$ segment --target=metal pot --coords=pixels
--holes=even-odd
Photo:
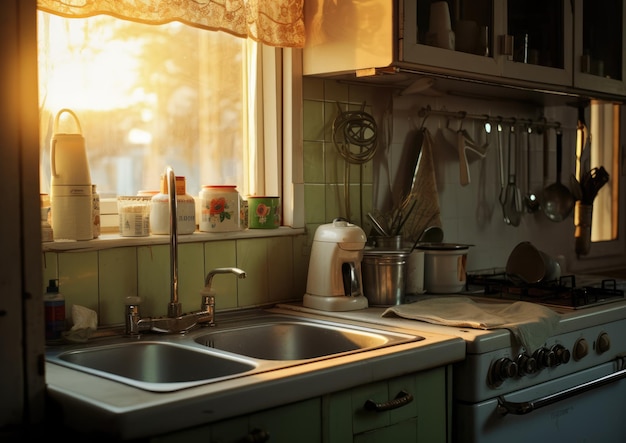
[[[407,260],[409,255],[409,251],[399,250],[365,250],[363,256],[362,265],[361,263],[363,286],[363,291],[370,305],[388,306],[393,305],[398,305],[404,303],[405,299],[407,272]]]
[[[427,243],[418,245],[417,249],[424,250],[425,254],[424,261],[424,287],[426,292],[435,294],[458,293],[463,289],[466,283],[466,263],[468,250],[471,245],[444,243]]]

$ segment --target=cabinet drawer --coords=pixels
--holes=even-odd
[[[356,440],[356,435],[360,436],[358,441],[370,441],[372,431],[376,430],[384,435],[394,435],[399,432],[411,439],[405,441],[445,442],[447,433],[448,402],[446,368],[437,368],[431,370],[399,377],[358,387],[324,396],[322,406],[324,433],[328,442],[335,443]],[[369,401],[382,405],[405,393],[412,394],[413,400],[405,404],[401,404],[396,407],[382,410],[369,410],[364,405]],[[410,436],[417,436],[416,440]]]

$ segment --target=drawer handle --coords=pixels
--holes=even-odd
[[[396,409],[406,405],[412,402],[414,398],[413,395],[403,390],[398,393],[394,399],[386,402],[381,403],[377,403],[372,400],[367,400],[364,405],[364,409],[370,411],[380,412],[385,411]]]

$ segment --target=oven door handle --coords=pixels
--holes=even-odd
[[[616,381],[621,379],[626,378],[626,368],[594,380],[564,390],[532,401],[520,402],[512,402],[505,400],[503,396],[498,396],[497,412],[503,416],[509,414],[524,415],[542,407],[567,399],[579,394]]]

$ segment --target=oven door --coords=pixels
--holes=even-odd
[[[502,396],[500,401],[496,398],[473,404],[456,402],[454,406],[454,442],[491,443],[491,442],[526,443],[534,441],[622,443],[626,441],[626,379],[622,375],[626,373],[621,371],[618,376],[610,377],[606,383],[597,385],[593,382],[616,372],[616,362],[611,362]],[[520,414],[505,412],[501,404],[502,400],[508,402],[512,410],[518,405]],[[588,389],[576,389],[583,386],[586,388],[591,385]]]

